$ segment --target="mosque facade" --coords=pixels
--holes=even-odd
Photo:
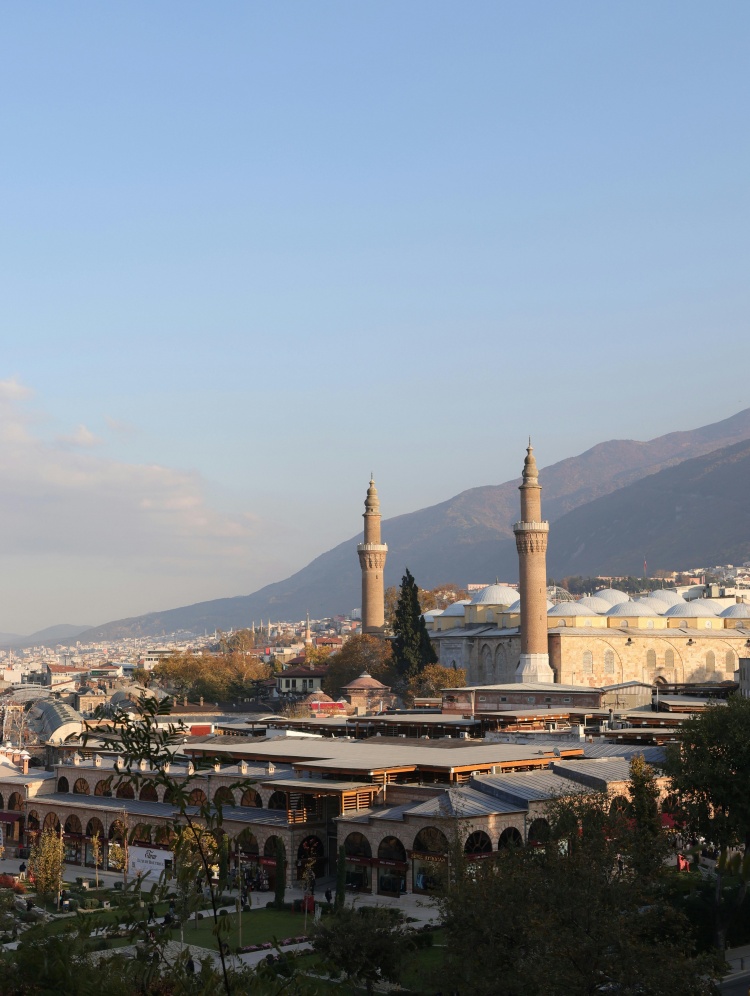
[[[665,589],[637,599],[610,587],[590,596],[557,604],[547,597],[545,556],[549,525],[541,516],[541,488],[533,452],[529,445],[521,485],[521,521],[514,525],[519,557],[519,590],[500,584],[488,585],[469,600],[458,601],[445,609],[424,615],[441,664],[466,669],[468,685],[552,681],[567,685],[598,687],[632,681],[667,684],[734,680],[740,658],[750,657],[750,604],[703,598],[703,589],[693,589],[684,594]]]

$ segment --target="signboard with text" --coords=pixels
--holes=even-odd
[[[151,881],[156,881],[168,863],[171,868],[174,858],[172,851],[146,847],[130,846],[129,851],[129,870],[131,875],[140,875],[142,879],[148,876]]]

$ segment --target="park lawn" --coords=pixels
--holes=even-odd
[[[304,935],[305,915],[284,910],[260,909],[242,913],[241,943],[243,947]],[[183,925],[183,936],[186,943],[218,950],[218,946],[213,932],[214,922],[212,917],[206,916],[196,922],[191,920]],[[230,932],[221,934],[222,939],[228,943],[232,951],[236,950],[240,943],[239,916],[236,912],[226,916],[230,922]],[[308,917],[308,930],[312,924],[312,917]],[[178,932],[173,930],[173,937],[177,937]]]

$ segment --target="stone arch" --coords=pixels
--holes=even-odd
[[[491,853],[493,849],[491,839],[485,831],[481,830],[476,830],[469,835],[466,840],[464,846],[464,853],[468,855],[477,854]]]
[[[130,782],[123,781],[118,784],[116,791],[116,798],[131,800],[135,798],[135,794],[133,786]]]
[[[43,830],[51,830],[59,834],[60,822],[56,812],[48,812],[44,819],[43,826]]]
[[[428,826],[419,831],[414,840],[413,850],[425,853],[444,855],[448,853],[449,848],[447,839],[442,831],[432,826]]]
[[[82,835],[82,827],[81,822],[77,815],[72,814],[66,818],[64,826],[64,833],[69,834]]]
[[[286,856],[286,848],[283,839],[275,835],[271,835],[266,840],[264,844],[264,856],[269,857],[276,857],[276,851],[277,841],[281,841],[281,846],[285,856]]]
[[[665,650],[665,668],[673,670],[675,665],[675,657],[673,648],[670,647]]]
[[[217,805],[235,807],[235,798],[230,788],[226,786],[220,786],[216,791],[214,795],[214,803]]]
[[[254,833],[249,828],[245,828],[236,839],[240,852],[252,855],[259,855],[259,846],[258,841]]]
[[[528,835],[528,844],[532,846],[540,846],[545,844],[549,841],[550,835],[550,827],[547,819],[540,817],[533,820],[529,828]]]
[[[492,649],[487,643],[482,647],[481,656],[481,671],[484,684],[492,684],[494,681],[494,658]]]
[[[110,841],[116,841],[122,844],[125,836],[126,828],[122,821],[118,819],[114,820],[110,826],[108,836]]]
[[[498,850],[503,849],[511,849],[523,846],[523,839],[519,830],[515,827],[506,827],[501,834],[498,843]]]
[[[605,675],[615,676],[615,657],[613,649],[607,649],[604,653],[604,671]]]
[[[613,798],[610,804],[609,813],[611,817],[620,817],[629,818],[632,812],[632,806],[629,800],[625,796],[618,795]]]
[[[255,808],[262,808],[262,799],[259,793],[254,788],[248,788],[243,793],[240,804],[242,807]]]
[[[707,676],[711,674],[716,671],[716,656],[714,650],[710,650],[706,652],[705,659],[705,664]]]
[[[585,650],[582,655],[582,671],[584,675],[593,675],[593,653],[589,650]]]
[[[28,813],[27,820],[27,829],[32,832],[37,832],[40,828],[40,817],[38,811],[33,810]]]
[[[285,792],[275,791],[270,797],[267,806],[268,809],[277,810],[287,810],[287,800]]]
[[[8,802],[8,811],[17,811],[19,812],[23,810],[23,798],[19,793],[15,792],[10,795]]]
[[[138,823],[131,832],[130,837],[130,844],[144,844],[148,845],[152,843],[152,834],[150,825]]]
[[[371,858],[372,854],[370,842],[361,832],[354,831],[348,835],[344,841],[345,854],[348,856]]]
[[[104,838],[104,827],[100,819],[95,816],[88,821],[86,828],[86,836],[90,838],[98,834],[101,840]]]
[[[203,806],[208,802],[207,797],[204,791],[200,787],[196,787],[191,790],[187,802],[189,806]]]
[[[69,793],[70,790],[68,778],[64,776],[58,777],[57,786],[57,792],[62,793]]]
[[[86,795],[90,795],[90,789],[88,781],[85,778],[81,777],[75,781],[73,788],[73,794]]]
[[[158,792],[156,786],[152,783],[145,783],[142,787],[139,796],[140,801],[158,802]]]
[[[155,843],[164,845],[171,846],[178,836],[172,827],[165,825],[158,825],[155,830]]]
[[[725,672],[733,674],[737,666],[736,662],[737,658],[733,650],[729,649],[725,653]]]
[[[0,792],[0,810],[4,810],[4,798],[2,794]]]
[[[99,781],[95,786],[94,795],[104,797],[112,797],[111,784],[111,779],[107,778]]]
[[[378,846],[378,858],[384,860],[396,861],[405,863],[407,858],[406,854],[406,850],[399,838],[389,835],[382,839]]]
[[[325,852],[323,842],[315,834],[310,834],[301,841],[297,851],[297,877],[301,878],[306,864],[311,861],[313,864],[313,869],[316,879],[325,875]]]

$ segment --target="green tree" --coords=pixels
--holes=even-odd
[[[323,959],[327,969],[336,977],[342,973],[351,982],[365,986],[367,994],[373,994],[376,983],[385,982],[398,983],[403,957],[414,945],[413,931],[406,929],[392,908],[379,907],[359,908],[343,906],[332,915],[321,919],[314,927],[311,938],[314,949]]]
[[[553,801],[548,808],[549,838],[543,847],[520,847],[501,851],[494,860],[470,865],[457,859],[439,902],[446,929],[445,962],[440,971],[440,987],[481,996],[585,996],[607,992],[644,996],[701,996],[714,992],[711,960],[696,956],[689,922],[669,904],[658,880],[641,876],[631,865],[623,876],[617,872],[617,854],[627,852],[631,840],[628,821],[611,819],[605,793]]]
[[[629,857],[629,862],[639,874],[648,877],[659,873],[668,854],[669,844],[663,829],[659,807],[659,791],[656,781],[656,775],[653,768],[645,762],[643,755],[634,755],[630,762],[630,779],[628,788],[630,799],[633,824],[629,827],[632,839]]]
[[[325,692],[335,698],[340,697],[342,688],[365,671],[378,680],[389,686],[395,681],[390,646],[387,641],[371,635],[363,634],[351,637],[338,652],[330,655],[328,659],[328,669],[322,684]]]
[[[29,859],[29,872],[34,881],[37,891],[44,901],[59,893],[61,884],[64,860],[64,852],[62,832],[47,828],[42,831],[32,846]]]
[[[276,869],[274,902],[277,908],[282,908],[284,904],[286,885],[286,857],[284,845],[280,837],[276,841],[275,851]]]
[[[395,637],[392,651],[396,669],[399,676],[407,681],[418,676],[426,665],[437,663],[437,656],[430,640],[420,607],[418,587],[408,567],[402,579],[393,625]]]
[[[747,895],[750,878],[750,699],[732,695],[725,705],[716,705],[685,721],[682,726],[680,743],[668,749],[667,769],[688,829],[717,847],[720,853],[715,872],[714,907],[714,943],[719,950],[724,950],[728,930],[739,914]],[[736,889],[725,888],[727,875],[735,875],[740,883]]]
[[[336,868],[336,888],[334,905],[337,911],[343,908],[345,901],[346,879],[346,852],[345,847],[342,843],[338,849],[337,863]]]

